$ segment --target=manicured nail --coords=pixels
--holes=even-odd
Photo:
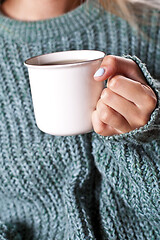
[[[103,76],[104,72],[105,74],[105,69],[103,68],[99,68],[94,75],[94,77],[99,77]]]

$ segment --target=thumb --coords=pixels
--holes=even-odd
[[[100,67],[96,72],[94,75],[94,79],[97,81],[103,81],[112,76],[116,74],[118,69],[117,68],[117,57],[112,55],[107,55],[109,56],[105,56]],[[123,66],[124,68],[124,65]]]
[[[97,81],[103,81],[107,79],[116,75],[122,75],[133,80],[140,81],[138,82],[145,83],[143,74],[142,73],[140,69],[136,63],[130,59],[127,59],[122,57],[111,55],[109,55],[105,57],[104,58],[100,67],[96,73],[95,72],[94,79]]]

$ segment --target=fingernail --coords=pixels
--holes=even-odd
[[[105,74],[105,69],[103,68],[99,68],[94,75],[94,77],[99,77],[103,76],[104,72]]]

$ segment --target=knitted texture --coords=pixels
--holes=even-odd
[[[88,5],[85,3],[74,10],[62,16],[44,21],[30,22],[20,22],[0,15],[0,240],[90,240],[94,239],[101,240],[136,240],[156,240],[160,239],[160,123],[160,109],[159,105],[160,93],[160,29],[156,23],[160,22],[154,12],[150,17],[150,25],[142,27],[148,39],[143,35],[138,33],[122,19],[103,11],[93,2]],[[145,126],[125,134],[108,137],[102,137],[94,132],[86,134],[66,137],[57,137],[41,132],[36,125],[33,108],[27,68],[22,64],[27,58],[37,55],[52,52],[76,49],[94,49],[103,51],[107,54],[117,55],[132,59],[139,65],[148,83],[154,90],[158,99],[157,107],[153,112],[149,121]]]

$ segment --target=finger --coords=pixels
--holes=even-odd
[[[95,74],[95,80],[99,81],[103,81],[107,79],[112,76],[121,74],[133,80],[138,81],[144,84],[146,84],[145,78],[144,77],[140,69],[136,63],[133,60],[124,58],[122,57],[110,55],[109,55],[104,58],[100,67],[101,70],[97,70],[99,71],[99,75],[97,74]]]
[[[107,83],[107,87],[113,91],[115,93],[134,103],[138,106],[144,105],[144,99],[142,98],[145,98],[146,92],[144,89],[143,85],[139,82],[132,80],[121,75],[117,75],[109,79]]]
[[[128,132],[132,130],[131,126],[129,124],[125,118],[120,114],[113,109],[106,105],[106,103],[105,105],[101,99],[100,99],[97,104],[97,108],[96,108],[98,115],[99,119],[104,123],[112,127],[118,131],[122,133]]]
[[[109,79],[107,83],[107,87],[115,93],[132,102],[137,105],[140,109],[143,109],[143,111],[151,111],[151,109],[155,108],[156,103],[157,101],[156,96],[151,88],[139,82],[132,80],[120,75],[118,75]]]
[[[131,126],[135,123],[133,122],[137,122],[137,120],[140,116],[141,112],[139,108],[133,103],[114,92],[108,88],[105,88],[102,93],[101,98],[104,104],[110,107],[123,116],[127,121],[130,125]]]
[[[111,136],[117,134],[121,134],[116,130],[112,128],[112,127],[108,125],[103,123],[99,118],[96,110],[95,110],[92,115],[92,120],[93,128],[96,133],[101,135],[104,136]]]

